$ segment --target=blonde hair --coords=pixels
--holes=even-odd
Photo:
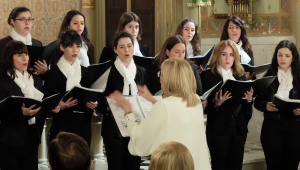
[[[221,65],[220,60],[221,53],[222,53],[226,46],[228,46],[232,48],[234,57],[234,61],[232,67],[231,67],[233,75],[240,77],[245,73],[243,66],[240,63],[240,55],[235,45],[231,41],[227,40],[223,40],[218,43],[214,49],[214,51],[212,56],[210,65],[207,66],[207,68],[210,68],[212,73],[215,74],[219,73],[218,72],[218,66]]]
[[[167,97],[172,96],[179,97],[183,98],[182,101],[186,101],[187,103],[186,107],[193,107],[201,103],[199,99],[195,96],[197,87],[194,73],[193,72],[191,66],[186,60],[175,58],[171,58],[166,60],[162,63],[161,70],[161,71],[163,78],[163,86],[164,98]]]
[[[189,151],[187,147],[182,144],[177,142],[171,141],[172,142],[168,142],[162,143],[158,149],[154,151],[151,157],[150,165],[149,166],[149,170],[194,170],[194,162],[190,152]]]

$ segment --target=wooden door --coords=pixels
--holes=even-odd
[[[155,45],[154,47],[155,39],[155,0],[131,0],[131,11],[135,13],[140,18],[142,27],[142,34],[141,38],[142,38],[141,42],[149,47],[150,52],[151,56],[155,56]]]
[[[112,44],[113,43],[113,39],[118,26],[119,18],[120,20],[121,15],[127,11],[127,0],[106,0],[105,3],[105,16],[106,22],[105,20],[106,26],[105,25],[106,31],[106,45]]]

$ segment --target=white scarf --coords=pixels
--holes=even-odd
[[[218,66],[218,71],[221,76],[222,76],[223,80],[224,83],[227,79],[235,80],[234,76],[233,78],[232,70],[230,69],[229,69],[226,71],[222,66]]]
[[[66,86],[66,90],[70,90],[72,87],[76,85],[80,86],[81,74],[81,68],[80,63],[78,58],[74,61],[73,65],[70,65],[65,59],[63,55],[59,60],[57,64],[60,70],[64,75],[67,79]]]
[[[187,46],[186,45],[187,51],[187,58],[193,57],[194,55],[192,46],[190,42],[189,42]]]
[[[10,36],[11,36],[13,40],[21,41],[22,42],[26,45],[32,45],[32,38],[30,33],[29,33],[24,37],[19,34],[13,29],[12,30],[10,34]]]
[[[237,43],[236,43],[230,39],[227,39],[232,42],[233,42],[233,45],[234,43],[241,57],[241,63],[244,64],[248,64],[251,60],[251,59],[247,53],[246,53],[242,47],[242,43],[243,44],[241,40]]]
[[[89,60],[89,58],[87,54],[88,50],[88,48],[84,41],[82,41],[82,45],[80,49],[80,51],[78,57],[79,60],[81,65],[85,67],[88,67],[90,65]]]
[[[120,57],[117,57],[114,63],[114,64],[116,68],[122,76],[124,78],[123,95],[129,95],[129,84],[130,86],[131,95],[137,95],[138,90],[137,87],[137,86],[134,80],[136,75],[136,71],[137,69],[135,64],[132,58],[131,61],[127,68],[124,65],[119,58]]]
[[[143,56],[143,55],[140,51],[139,44],[137,40],[135,38],[134,43],[134,51],[133,55],[138,56],[144,57]]]
[[[291,67],[288,68],[287,72],[284,72],[279,66],[278,69],[277,75],[279,83],[280,83],[277,91],[277,95],[278,95],[283,98],[289,99],[289,93],[292,88],[293,88],[293,83],[292,85],[293,79],[293,77],[291,71]]]
[[[26,71],[25,70],[23,76],[19,71],[15,69],[16,76],[15,77],[14,81],[20,88],[23,94],[26,98],[31,98],[37,100],[42,100],[44,94],[38,90],[34,87],[34,80],[32,74],[29,79],[29,73]],[[10,76],[11,76],[9,72],[8,74]]]

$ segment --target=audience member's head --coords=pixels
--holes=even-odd
[[[50,167],[50,170],[89,170],[91,169],[93,164],[92,165],[91,157],[89,151],[89,147],[85,140],[81,137],[75,134],[64,132],[60,132],[57,136],[57,138],[52,141],[49,146],[48,151],[48,155]]]
[[[151,157],[150,165],[149,166],[149,170],[194,170],[194,164],[192,156],[187,147],[182,144],[177,142],[171,141],[172,142],[168,142],[162,143],[158,149],[154,151]]]

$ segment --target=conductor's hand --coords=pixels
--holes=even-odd
[[[60,110],[63,110],[74,106],[78,104],[77,101],[78,103],[77,99],[73,99],[73,97],[71,97],[65,102],[64,102],[61,100],[59,104],[60,108]]]
[[[88,102],[87,101],[86,106],[91,109],[95,109],[97,107],[98,103],[97,101],[95,102],[90,102],[92,101]]]
[[[277,110],[276,105],[271,102],[268,102],[266,105],[267,112],[268,111],[275,112],[276,111],[277,113],[278,109]]]
[[[33,105],[28,108],[26,108],[24,102],[21,108],[24,116],[32,116],[36,114],[41,108],[41,107],[38,108],[33,110],[33,108],[37,105],[35,104]]]
[[[46,73],[48,69],[47,68],[47,64],[45,60],[42,61],[44,62],[39,61],[35,62],[34,69],[35,67],[34,72],[34,74],[38,75],[41,74],[45,74]]]
[[[231,93],[227,91],[226,92],[223,96],[222,94],[222,90],[221,90],[219,95],[219,97],[217,92],[215,95],[215,105],[218,106],[219,106],[224,102],[229,99],[232,98]]]
[[[202,108],[205,109],[207,100],[205,100],[201,102],[202,104]]]
[[[246,78],[248,80],[252,80],[255,73],[254,71],[251,75],[250,72],[245,72]]]
[[[119,91],[115,91],[109,95],[109,98],[111,98],[115,100],[116,100],[116,105],[122,108],[125,112],[125,113],[128,112],[132,112],[132,108],[130,103],[128,99],[127,101]]]
[[[142,86],[144,87],[137,85],[138,91],[138,95],[139,95],[152,102],[153,104],[157,102],[157,101],[153,96],[148,89],[146,85]]]
[[[252,99],[254,91],[252,87],[251,86],[250,91],[246,91],[248,92],[244,93],[245,95],[246,96],[241,98],[245,100],[248,102],[248,103],[252,101]]]
[[[300,109],[298,108],[296,109],[294,109],[293,112],[296,116],[299,116],[300,114]]]
[[[60,110],[60,106],[59,105],[57,106],[53,109],[52,108],[51,112],[56,113],[58,113]]]

